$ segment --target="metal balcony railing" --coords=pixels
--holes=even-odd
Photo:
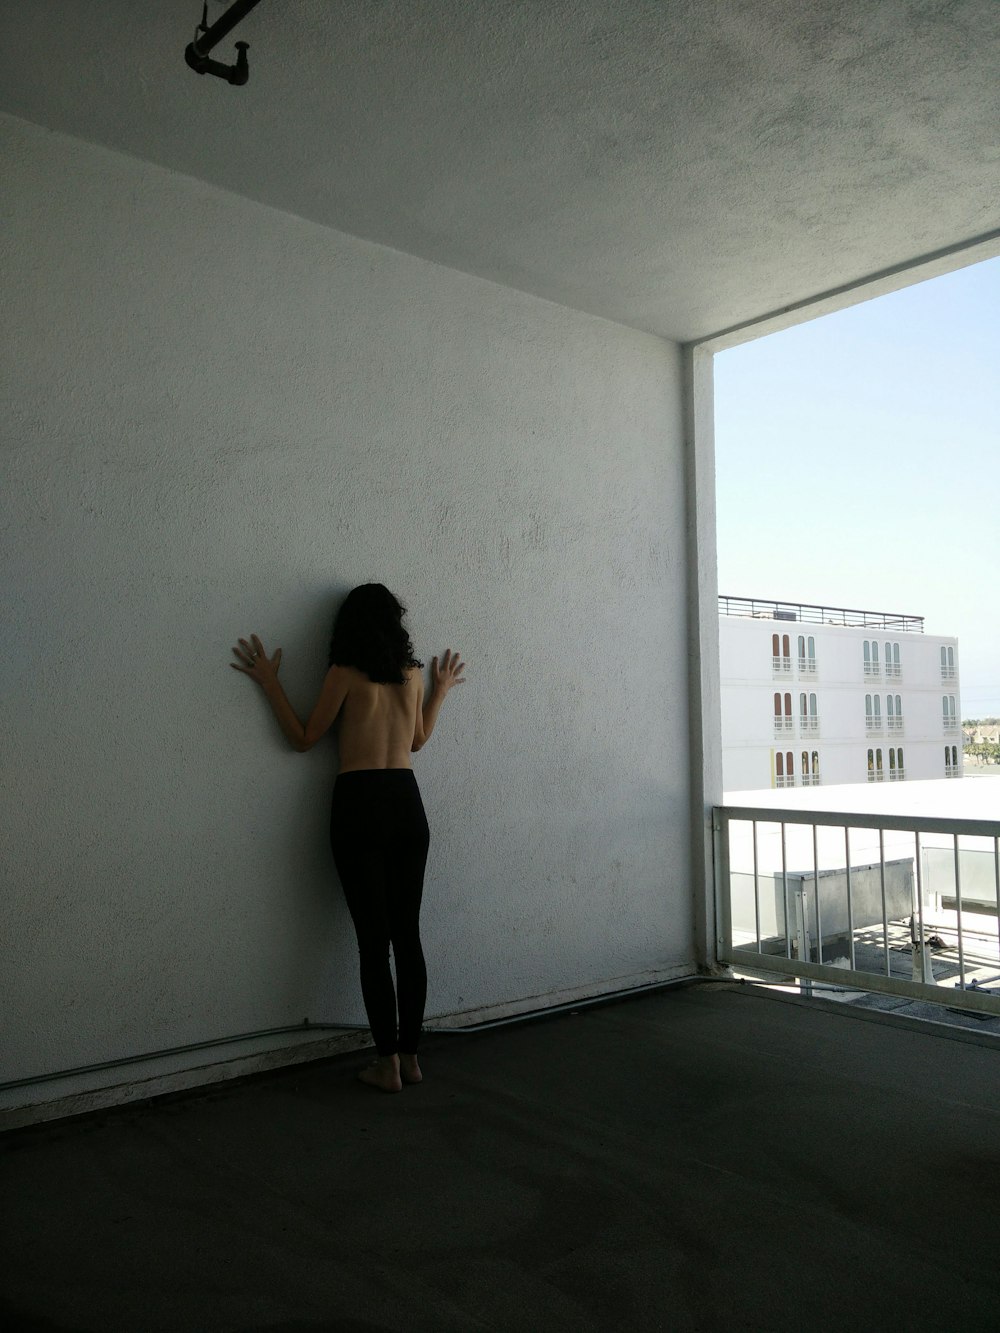
[[[881,678],[881,669],[879,663],[864,662],[864,675],[866,679],[870,679]]]
[[[924,633],[924,617],[898,613],[878,612],[819,605],[774,601],[763,599],[718,595],[719,613],[729,616],[813,624],[871,628],[916,633]]]
[[[893,730],[901,733],[904,729],[904,720],[902,716],[895,715],[887,717],[887,725],[889,730]]]
[[[794,731],[794,722],[792,716],[775,716],[773,720],[775,733],[782,733]]]
[[[902,673],[901,664],[897,663],[887,663],[885,665],[885,674],[887,678],[901,679]]]
[[[941,680],[954,680],[957,676],[956,668],[952,666],[941,666]]]
[[[798,671],[801,676],[813,676],[817,675],[817,659],[814,657],[798,657]]]
[[[781,656],[774,656],[772,659],[772,671],[774,676],[791,676],[791,665],[792,661],[791,657]]]
[[[805,715],[799,714],[799,727],[801,735],[818,736],[820,731],[820,720],[818,715],[813,714]]]
[[[878,715],[866,715],[865,724],[867,733],[882,732],[882,718]]]
[[[979,1013],[1000,1016],[1000,821],[852,814],[731,806],[714,809],[716,942],[717,960],[734,968],[785,976],[807,990],[813,981],[934,1001]]]

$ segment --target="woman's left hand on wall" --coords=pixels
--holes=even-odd
[[[269,659],[258,636],[252,633],[249,643],[246,639],[239,639],[240,647],[235,647],[231,650],[240,661],[229,663],[233,668],[247,675],[257,683],[263,687],[276,679],[280,663],[282,650],[278,648],[275,652],[273,658]]]

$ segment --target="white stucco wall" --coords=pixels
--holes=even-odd
[[[684,512],[679,349],[660,340],[346,236],[123,156],[3,116],[5,336],[2,478],[5,673],[3,1079],[309,1018],[362,1021],[353,939],[325,842],[335,746],[298,756],[287,747],[254,687],[226,665],[234,638],[254,630],[285,652],[281,675],[301,713],[316,697],[336,598],[356,582],[381,579],[403,597],[421,656],[458,645],[470,661],[469,683],[448,701],[430,746],[415,759],[433,831],[424,916],[432,1016],[689,965],[693,957],[687,757]]]

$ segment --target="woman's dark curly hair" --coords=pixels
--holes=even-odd
[[[402,621],[407,610],[383,584],[370,583],[355,587],[347,596],[336,615],[330,647],[329,665],[352,666],[368,675],[374,683],[404,684],[406,668],[424,666],[415,656],[412,643]]]

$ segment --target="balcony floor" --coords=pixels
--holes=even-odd
[[[5,1328],[67,1331],[378,1330],[530,1330],[813,1330],[995,1326],[1000,1294],[995,1225],[1000,1205],[1000,1046],[992,1039],[736,986],[697,984],[531,1023],[426,1042],[426,1083],[389,1098],[353,1082],[357,1054],[232,1085],[2,1136],[0,1320]]]

